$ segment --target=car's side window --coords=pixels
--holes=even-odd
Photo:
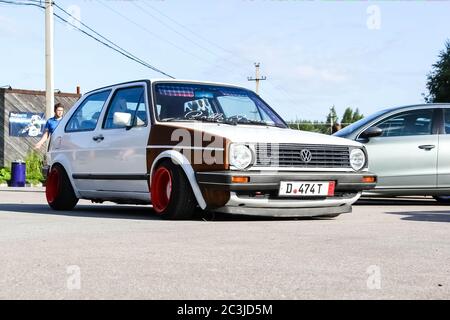
[[[384,120],[376,125],[383,130],[382,137],[410,136],[415,135],[427,135],[432,134],[432,129],[433,109],[423,109],[421,110],[414,110],[401,113]]]
[[[87,97],[81,104],[74,113],[68,122],[65,128],[65,132],[91,131],[95,130],[99,117],[104,105],[108,98],[112,90],[107,90],[101,92],[95,93]]]
[[[104,129],[112,129],[123,128],[129,126],[146,126],[148,121],[147,118],[147,110],[145,102],[145,91],[143,86],[139,86],[137,87],[132,87],[116,90],[110,103],[104,119],[103,126]]]
[[[445,134],[450,134],[450,108],[445,108],[444,111],[444,120],[445,130]]]

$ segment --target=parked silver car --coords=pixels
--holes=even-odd
[[[430,195],[440,202],[450,203],[450,172],[450,104],[423,104],[386,109],[375,113],[352,124],[335,133],[334,135],[358,141],[365,144],[370,159],[369,170],[378,175],[378,183],[375,189],[365,192],[365,194],[394,196],[407,195]]]

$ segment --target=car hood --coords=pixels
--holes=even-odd
[[[214,123],[208,123],[196,122],[192,123],[176,122],[172,122],[165,125],[205,132],[211,135],[224,137],[232,142],[253,143],[285,143],[308,144],[340,145],[361,147],[361,144],[352,140],[312,132],[269,126],[243,125],[233,125]]]

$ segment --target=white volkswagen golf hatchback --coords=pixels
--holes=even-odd
[[[247,89],[231,85],[177,80],[141,80],[104,87],[85,94],[61,121],[51,138],[47,156],[49,168],[46,191],[47,202],[54,210],[71,210],[79,199],[89,199],[95,202],[110,201],[129,204],[152,204],[155,213],[171,219],[191,218],[196,208],[235,214],[282,216],[334,216],[351,211],[351,205],[359,198],[361,191],[373,188],[376,183],[376,176],[368,172],[366,151],[360,143],[341,138],[290,129],[277,113],[255,93]]]

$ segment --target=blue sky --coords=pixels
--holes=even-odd
[[[335,105],[340,116],[346,107],[358,108],[366,115],[386,107],[424,102],[421,93],[425,92],[426,75],[450,36],[450,1],[310,1],[288,0],[140,0],[132,1],[110,0],[58,0],[58,5],[75,14],[78,10],[82,21],[140,58],[179,78],[228,82],[254,89],[254,82],[247,82],[247,76],[254,76],[253,62],[261,62],[261,74],[268,77],[261,83],[260,95],[287,120],[300,119],[324,119],[331,105]],[[113,83],[145,78],[160,78],[158,74],[118,54],[65,25],[55,21],[55,88],[72,93],[79,84],[83,92]],[[44,13],[41,9],[0,4],[0,85],[10,85],[16,88],[45,89]]]

